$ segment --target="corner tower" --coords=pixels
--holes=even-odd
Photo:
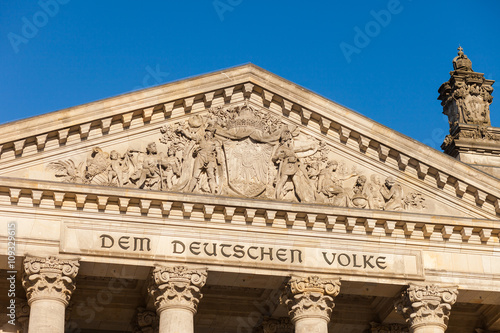
[[[450,79],[441,85],[438,91],[444,114],[448,116],[450,134],[446,136],[441,147],[445,153],[459,160],[494,176],[500,179],[500,128],[491,126],[489,107],[492,101],[493,81],[485,78],[483,73],[475,72],[472,68],[471,60],[464,54],[463,49],[459,46],[458,54],[453,60],[453,69],[450,73]]]

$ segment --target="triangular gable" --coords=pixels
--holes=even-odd
[[[498,180],[383,126],[361,115],[252,65],[239,67],[140,91],[0,126],[0,177],[20,178],[105,186],[121,191],[120,187],[236,197],[323,204],[336,207],[413,212],[425,214],[495,219],[499,213],[500,184]],[[147,147],[153,141],[156,146],[157,154]]]

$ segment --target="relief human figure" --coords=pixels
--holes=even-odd
[[[326,197],[326,202],[330,203],[335,206],[339,206],[343,207],[347,206],[347,200],[348,196],[343,186],[343,181],[356,176],[355,172],[345,177],[339,177],[337,170],[338,168],[338,162],[334,160],[329,160],[326,165],[325,169],[321,170],[318,179],[317,189],[318,193]]]
[[[136,166],[136,171],[132,174],[130,178],[135,184],[137,188],[149,188],[154,189],[158,188],[158,184],[160,180],[159,159],[157,150],[156,143],[152,142],[147,145],[146,149],[146,153],[141,153],[142,157],[142,161],[138,158]]]
[[[126,181],[126,177],[124,177],[125,173],[125,169],[126,167],[124,162],[122,158],[116,150],[112,150],[110,153],[110,164],[108,168],[108,180],[109,184],[113,184],[116,181],[119,187],[122,187]]]
[[[160,161],[161,169],[161,174],[162,182],[161,187],[170,190],[173,188],[173,181],[175,176],[180,177],[181,171],[181,164],[179,158],[177,158],[175,154],[175,150],[172,146],[168,148],[167,156],[161,154],[162,156]]]
[[[220,190],[217,184],[217,168],[221,163],[219,155],[219,146],[218,141],[214,138],[215,129],[207,127],[203,136],[191,133],[183,129],[178,129],[178,131],[189,139],[196,141],[197,146],[193,152],[194,162],[192,178],[188,184],[187,189],[189,192],[193,192],[197,186],[200,187],[200,178],[204,173],[207,177],[207,180],[210,193],[219,193]]]
[[[353,187],[352,192],[350,199],[353,206],[357,208],[363,208],[367,207],[368,203],[368,191],[367,180],[366,176],[362,175],[356,179],[356,182]]]
[[[305,168],[301,163],[296,153],[294,146],[292,133],[288,130],[284,130],[280,137],[280,142],[278,147],[271,158],[274,163],[278,165],[278,171],[276,176],[275,195],[276,199],[283,199],[289,191],[294,190],[297,197],[301,202],[312,202],[315,198],[314,192]],[[293,190],[288,186],[290,181],[293,185]]]
[[[393,177],[387,177],[383,186],[381,187],[380,192],[384,198],[385,202],[383,209],[388,210],[398,211],[403,210],[403,191],[401,185],[397,184]]]
[[[372,174],[370,178],[370,183],[366,186],[368,187],[367,191],[368,195],[368,205],[370,209],[383,209],[385,202],[383,197],[380,191],[382,186],[380,180],[379,176],[375,175],[377,174]]]

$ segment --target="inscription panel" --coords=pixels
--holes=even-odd
[[[86,229],[65,225],[60,250],[63,253],[94,255],[102,257],[117,257],[159,260],[175,262],[198,263],[209,265],[234,266],[254,268],[286,270],[292,273],[302,271],[337,273],[357,275],[389,276],[399,278],[423,279],[423,269],[421,251],[408,251],[404,253],[397,253],[393,250],[386,249],[379,252],[361,250],[357,251],[348,250],[343,246],[313,247],[309,246],[281,245],[274,240],[261,238],[252,242],[236,240],[231,241],[218,236],[206,237],[181,237],[173,235],[121,232],[105,230]]]

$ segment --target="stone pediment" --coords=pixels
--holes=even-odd
[[[0,126],[0,178],[20,178],[34,181],[72,183],[82,186],[103,186],[117,193],[132,190],[193,194],[211,196],[322,205],[341,210],[348,208],[422,214],[496,219],[499,213],[500,181],[332,102],[252,65],[246,65],[224,71],[127,94],[113,98]]]

